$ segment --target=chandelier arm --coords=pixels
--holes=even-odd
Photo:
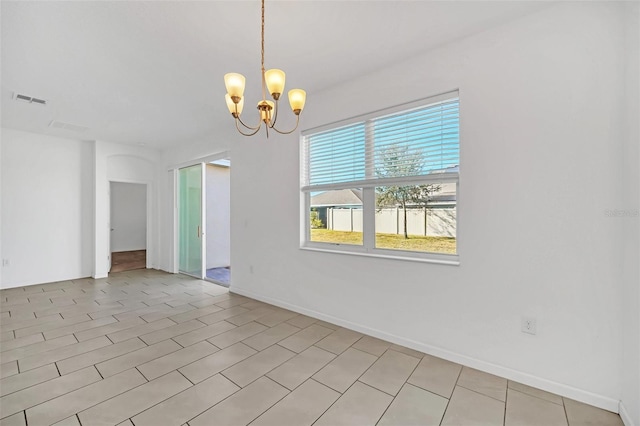
[[[277,100],[275,100],[274,111],[273,119],[270,126],[272,128],[274,128],[275,125],[277,120],[278,113],[278,109],[279,101]]]
[[[242,121],[240,117],[240,115],[239,114],[236,120],[237,121],[239,121],[246,129],[253,130],[259,130],[261,127],[262,122],[260,120],[256,127],[250,126],[249,126]],[[236,124],[237,126],[237,123]]]
[[[252,136],[256,134],[260,129],[261,125],[256,128],[249,128],[255,131],[252,132],[250,133],[244,133],[240,128],[238,124],[238,122],[241,120],[237,119],[235,121],[238,132],[244,136]],[[248,128],[250,127],[248,127],[242,123],[244,127]]]
[[[288,131],[281,131],[276,128],[272,126],[272,129],[281,134],[285,135],[293,133],[298,127],[299,123],[299,115],[296,115],[296,119],[297,118],[295,127],[292,130]]]

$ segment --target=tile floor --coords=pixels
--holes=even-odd
[[[121,272],[102,280],[82,279],[0,291],[0,424],[5,425],[204,425],[426,425],[622,425],[618,415],[399,346],[296,313],[233,294],[223,287],[187,277],[148,270]]]

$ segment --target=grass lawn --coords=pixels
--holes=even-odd
[[[433,237],[415,236],[411,235],[406,240],[403,235],[389,234],[376,234],[376,247],[378,248],[443,253],[456,254],[456,239],[451,237]],[[362,245],[362,232],[356,232],[336,231],[324,229],[311,229],[311,241],[344,244],[351,244]]]

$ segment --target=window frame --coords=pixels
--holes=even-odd
[[[460,261],[458,228],[459,218],[459,207],[460,172],[459,163],[457,172],[435,173],[425,175],[400,177],[384,180],[384,184],[412,185],[432,183],[456,183],[456,254],[376,248],[375,215],[376,211],[375,186],[370,186],[371,178],[374,174],[373,161],[369,161],[374,155],[373,145],[369,139],[369,128],[374,120],[456,98],[459,102],[459,90],[454,90],[438,95],[429,97],[336,122],[302,131],[300,138],[301,142],[300,161],[301,220],[300,249],[304,250],[342,254],[453,265],[459,265]],[[306,137],[323,132],[334,130],[362,122],[365,122],[365,180],[342,182],[335,184],[305,185],[306,172],[309,162]],[[349,188],[362,188],[363,230],[363,245],[358,245],[311,241],[310,211],[311,192],[327,190],[347,189]],[[460,117],[458,123],[458,148],[461,152]],[[368,185],[362,185],[366,181]]]

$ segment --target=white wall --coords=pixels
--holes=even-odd
[[[626,105],[625,126],[627,133],[624,142],[622,162],[623,166],[623,197],[617,205],[622,210],[630,213],[628,217],[612,218],[621,222],[624,254],[623,261],[622,325],[624,334],[622,352],[622,380],[621,415],[628,424],[640,425],[640,274],[639,267],[640,251],[639,247],[640,233],[640,218],[637,213],[640,208],[640,122],[638,118],[640,114],[640,66],[639,62],[640,48],[640,4],[636,2],[626,3],[625,17],[626,45],[625,87],[627,104]]]
[[[139,184],[111,182],[111,214],[110,218],[111,228],[111,252],[116,252],[138,250],[146,250],[147,230],[146,226],[147,212],[146,204],[147,192],[147,185]]]
[[[206,265],[207,269],[218,267],[225,267],[230,266],[230,168],[208,164],[206,166],[206,202],[207,206],[206,229],[206,254],[207,258]]]
[[[92,227],[93,207],[92,198],[93,148],[91,143],[41,135],[2,128],[1,181],[2,210],[1,215],[2,257],[9,260],[10,265],[3,268],[1,286],[3,288],[54,281],[58,281],[90,276],[92,268]]]
[[[461,266],[429,264],[299,250],[300,224],[299,149],[298,135],[280,136],[233,145],[232,198],[232,253],[235,291],[323,317],[375,335],[615,411],[621,396],[622,301],[622,240],[620,224],[605,215],[605,209],[619,204],[621,197],[624,91],[624,10],[619,3],[561,3],[528,17],[459,41],[321,93],[310,93],[301,126],[308,128],[459,88],[461,103],[461,164],[458,209],[458,244]],[[522,315],[537,317],[539,334],[532,336],[519,331]],[[279,206],[263,210],[256,216],[256,206]]]

